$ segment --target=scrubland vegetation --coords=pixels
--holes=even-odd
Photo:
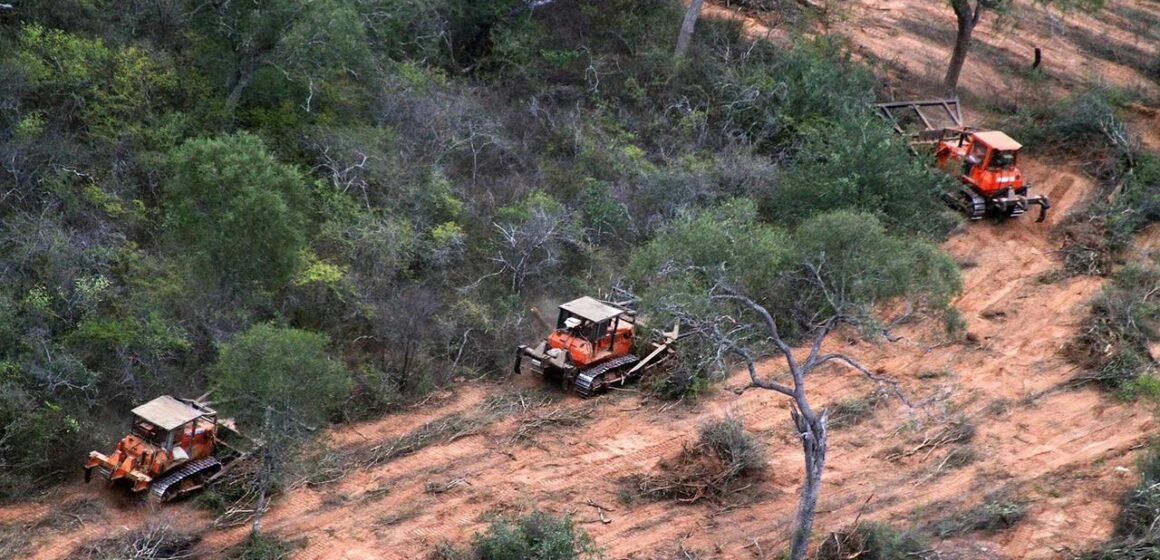
[[[126,410],[162,392],[191,396],[213,389],[212,399],[229,414],[259,409],[295,387],[330,420],[370,418],[458,377],[505,374],[513,344],[535,337],[527,307],[628,285],[625,271],[664,267],[666,244],[690,236],[710,253],[751,227],[769,229],[768,243],[787,264],[786,242],[808,244],[819,219],[880,231],[885,243],[902,247],[939,240],[956,222],[938,199],[949,183],[915,159],[866,108],[875,97],[875,82],[838,39],[801,40],[792,50],[744,42],[736,23],[702,20],[690,53],[679,61],[670,55],[681,12],[676,2],[572,2],[513,13],[509,2],[284,2],[261,6],[182,4],[65,10],[29,4],[3,14],[0,149],[4,164],[0,367],[0,476],[5,497],[21,496],[34,482],[65,476],[83,452],[113,442]],[[303,386],[293,362],[332,372],[321,386]],[[278,362],[230,358],[266,346],[283,349]],[[698,363],[687,377],[705,379],[714,369]],[[706,385],[677,381],[672,397]]]
[[[951,334],[962,325],[949,301],[962,289],[957,266],[938,246],[962,221],[942,200],[957,185],[918,157],[870,110],[880,85],[841,37],[797,37],[790,48],[746,40],[737,22],[702,19],[686,56],[672,56],[683,9],[675,0],[574,0],[533,8],[511,0],[338,0],[202,3],[173,0],[154,3],[24,3],[0,13],[0,494],[6,501],[77,473],[82,456],[119,438],[127,410],[159,394],[202,395],[279,451],[261,456],[261,491],[242,493],[260,509],[298,446],[325,424],[377,418],[456,380],[508,376],[514,347],[541,334],[527,309],[619,289],[639,295],[641,312],[663,325],[677,320],[703,332],[683,346],[681,362],[643,387],[662,398],[694,400],[739,361],[776,352],[765,331],[723,322],[751,309],[721,295],[742,295],[768,312],[788,344],[807,343],[844,323],[870,338],[884,332],[878,303],[905,299],[916,311],[943,317]],[[1014,135],[1052,155],[1085,146],[1088,171],[1104,181],[1105,195],[1063,229],[1065,275],[1113,275],[1068,355],[1084,367],[1080,379],[1131,394],[1160,394],[1151,373],[1159,271],[1154,261],[1120,265],[1134,235],[1160,216],[1160,156],[1142,149],[1116,114],[1123,92],[1097,90],[1009,116]],[[688,501],[724,499],[738,482],[765,468],[764,452],[735,420],[705,426],[666,477],[633,481],[643,496]],[[441,548],[443,558],[579,558],[597,553],[589,537],[568,518],[539,513],[496,520],[465,549]],[[866,523],[822,541],[818,557],[919,557],[928,550],[922,538]],[[1117,552],[1151,542],[1156,498],[1150,468],[1128,502],[1116,541],[1090,558],[1145,558]],[[368,450],[365,462],[389,460],[459,432],[461,417]],[[129,545],[184,551],[193,540],[146,529],[91,549],[102,555]],[[238,557],[278,557],[287,546],[257,534],[239,548]],[[839,425],[853,425],[886,391],[845,403]],[[229,496],[211,493],[206,501],[227,512]],[[778,2],[744,2],[776,10]]]

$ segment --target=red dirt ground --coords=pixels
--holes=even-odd
[[[1048,221],[1039,225],[1028,216],[1005,224],[985,221],[967,225],[943,246],[963,266],[964,292],[955,303],[968,324],[969,342],[944,342],[935,321],[922,318],[898,329],[904,341],[859,344],[836,335],[827,344],[898,380],[916,408],[910,411],[895,399],[882,400],[864,423],[833,430],[816,527],[819,536],[860,518],[887,521],[903,527],[935,523],[977,505],[983,495],[1004,488],[1029,503],[1028,516],[1012,529],[987,536],[934,542],[939,550],[963,558],[1051,559],[1095,544],[1108,537],[1121,493],[1135,482],[1134,459],[1158,426],[1149,405],[1118,401],[1089,388],[1063,388],[1076,371],[1057,351],[1073,337],[1087,301],[1100,288],[1101,279],[1082,277],[1044,284],[1040,276],[1061,266],[1051,227],[1093,193],[1093,182],[1067,164],[1027,160],[1023,170],[1055,204]],[[738,396],[726,388],[744,383],[739,372],[695,406],[666,406],[629,390],[585,401],[572,398],[525,413],[492,418],[476,432],[369,469],[352,465],[344,479],[317,487],[296,487],[277,500],[266,518],[265,529],[281,537],[307,539],[296,559],[420,558],[445,539],[463,545],[495,515],[538,509],[573,514],[611,558],[672,558],[685,549],[706,558],[773,558],[784,549],[801,479],[801,453],[791,430],[786,400],[755,389]],[[703,421],[728,413],[738,415],[769,447],[770,469],[751,489],[748,504],[727,507],[620,500],[620,478],[650,470],[660,459],[675,455]],[[1064,18],[1065,35],[1052,33],[1049,16],[1030,8],[1017,9],[1013,34],[984,23],[977,36],[997,51],[977,50],[964,73],[964,88],[981,97],[1002,81],[988,80],[977,53],[998,51],[1024,57],[1029,46],[1044,46],[1052,87],[1067,90],[1095,78],[1156,93],[1133,68],[1089,54],[1069,39],[1084,29],[1155,55],[1155,49],[1133,35],[1124,6],[1160,16],[1156,3],[1110,1],[1120,12]],[[29,542],[21,558],[67,559],[78,544],[124,533],[142,524],[153,512],[111,492],[76,484],[55,488],[37,501],[0,508],[0,539],[18,529]],[[949,45],[925,37],[918,22],[951,22],[943,1],[850,2],[829,25],[849,34],[864,56],[892,62],[886,74],[905,91],[922,91],[921,85],[904,84],[905,76],[937,79]],[[524,376],[505,386],[464,382],[420,407],[375,422],[339,428],[329,438],[337,451],[363,450],[455,413],[479,414],[488,396],[538,389],[538,381]],[[870,393],[875,385],[835,365],[814,375],[810,391],[814,403],[834,403]],[[594,413],[581,426],[549,429],[527,442],[512,443],[512,436],[530,417],[555,407]],[[967,464],[956,466],[948,456],[956,446],[918,447],[956,418],[976,426]],[[104,514],[83,516],[65,532],[41,523],[64,504],[91,499]],[[198,557],[213,558],[247,534],[241,529],[209,532],[197,549]],[[207,527],[211,517],[191,503],[166,506],[165,511],[191,530]],[[1144,106],[1132,123],[1158,126],[1155,110]],[[602,523],[592,502],[609,508],[610,523]],[[444,492],[429,492],[429,485],[462,480]],[[764,373],[778,375],[780,362],[764,362]],[[749,32],[765,35],[759,21],[749,21]],[[1156,234],[1141,239],[1154,246]]]

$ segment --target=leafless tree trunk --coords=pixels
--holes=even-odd
[[[800,560],[806,557],[810,537],[816,513],[816,507],[820,492],[820,485],[825,463],[827,447],[827,418],[825,412],[820,416],[812,413],[808,415],[801,410],[795,398],[795,408],[791,408],[791,415],[802,441],[805,470],[805,477],[800,498],[795,530],[792,538],[791,556],[792,560]]]
[[[953,94],[957,88],[960,75],[967,56],[973,31],[986,8],[985,0],[976,0],[973,9],[970,0],[951,0],[951,5],[956,15],[957,23],[957,35],[953,52],[944,81],[944,86],[948,94]]]
[[[877,383],[893,383],[873,373],[848,356],[838,353],[820,353],[821,345],[840,319],[835,317],[815,327],[809,353],[804,362],[799,362],[788,343],[781,337],[776,321],[766,308],[744,295],[719,284],[714,289],[713,299],[737,301],[762,318],[769,341],[774,344],[786,361],[792,381],[792,387],[758,376],[756,360],[748,350],[735,342],[728,333],[723,333],[715,326],[708,327],[715,342],[743,360],[747,367],[750,378],[750,386],[775,391],[792,399],[791,418],[802,441],[805,469],[805,475],[792,537],[791,560],[805,560],[816,512],[827,449],[827,411],[817,412],[810,405],[806,396],[805,376],[811,371],[828,362],[835,361],[843,362]],[[907,402],[895,386],[895,392],[903,401]]]
[[[269,504],[269,495],[268,491],[271,485],[274,474],[274,459],[271,454],[278,452],[271,447],[276,443],[268,442],[260,452],[261,458],[257,482],[259,487],[259,492],[254,511],[251,529],[251,535],[260,535],[262,528],[262,518]],[[265,425],[268,429],[272,425],[272,408],[267,406],[265,412]]]
[[[693,32],[703,4],[703,0],[690,0],[678,38],[675,53],[676,57],[681,57],[685,55],[688,49]]]

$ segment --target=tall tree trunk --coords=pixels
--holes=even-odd
[[[230,89],[226,102],[227,113],[231,120],[244,92],[252,82],[255,76],[258,64],[255,56],[247,56],[240,62],[231,82]]]
[[[267,442],[261,452],[261,461],[258,476],[259,493],[256,503],[251,529],[251,535],[256,536],[260,534],[262,529],[262,518],[269,501],[268,490],[271,485],[274,472],[274,458],[272,454],[276,452],[272,447],[273,443]],[[267,405],[264,417],[265,430],[268,434],[272,425],[272,408]]]
[[[791,560],[806,560],[809,542],[815,517],[827,447],[827,431],[825,414],[819,417],[807,407],[799,406],[791,409],[791,416],[802,440],[805,468],[805,478],[800,499],[791,549]]]
[[[944,86],[948,94],[952,94],[956,91],[962,68],[966,60],[973,32],[985,8],[981,2],[978,0],[973,10],[968,0],[952,0],[951,3],[956,15],[958,29],[954,48],[944,81]]]
[[[689,6],[686,12],[677,42],[675,54],[678,57],[684,56],[688,49],[693,32],[703,4],[703,0],[690,0]]]

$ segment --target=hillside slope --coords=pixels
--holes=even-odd
[[[406,412],[371,423],[342,427],[331,435],[331,454],[345,458],[338,481],[291,487],[266,516],[265,529],[284,538],[307,538],[295,559],[421,558],[443,539],[464,544],[495,515],[537,508],[574,515],[611,558],[671,558],[684,549],[708,558],[771,557],[784,547],[801,479],[801,460],[784,398],[752,389],[739,397],[727,389],[744,381],[739,373],[695,406],[658,404],[628,390],[584,402],[543,390],[535,379],[521,377],[501,386],[466,381]],[[1109,533],[1121,492],[1132,485],[1134,455],[1156,430],[1156,419],[1147,405],[1120,402],[1090,388],[1063,387],[1076,371],[1057,352],[1073,336],[1085,303],[1100,288],[1100,279],[1082,277],[1044,284],[1040,276],[1061,266],[1051,228],[1092,194],[1094,183],[1068,162],[1028,161],[1024,170],[1055,205],[1048,222],[970,223],[943,245],[963,267],[964,294],[954,303],[968,323],[969,342],[942,344],[935,320],[920,319],[899,328],[903,341],[852,344],[835,335],[829,343],[899,381],[915,408],[909,410],[895,399],[879,399],[866,421],[834,429],[817,524],[819,534],[864,518],[928,527],[961,514],[993,492],[1004,491],[1029,505],[1027,517],[1008,532],[935,542],[939,550],[966,558],[1051,558],[1101,542]],[[1048,15],[1028,10],[1013,32],[980,27],[980,43],[963,74],[965,91],[982,100],[1013,76],[996,80],[980,62],[988,56],[1025,57],[1029,46],[1044,45],[1050,82],[1065,91],[1094,79],[1153,92],[1135,61],[1139,57],[1155,58],[1155,40],[1140,40],[1135,27],[1160,13],[1155,4],[1112,1],[1101,16],[1068,16],[1065,35],[1053,34]],[[736,413],[768,444],[771,466],[745,503],[726,507],[621,500],[622,477],[650,471],[658,461],[677,453],[705,419]],[[829,25],[850,35],[862,55],[878,59],[899,93],[926,93],[948,55],[946,35],[916,22],[951,21],[942,3],[910,1],[855,2]],[[131,531],[157,512],[113,493],[80,484],[56,488],[38,502],[0,508],[0,524],[29,543],[24,558],[73,558],[78,545]],[[811,387],[814,402],[833,403],[869,395],[876,387],[852,372],[835,366],[817,373]],[[372,466],[367,461],[399,438],[425,429],[439,434],[424,448]],[[210,532],[197,546],[198,557],[214,557],[246,536],[244,527]],[[209,526],[211,518],[193,503],[166,506],[160,514],[191,530]],[[974,427],[970,442],[936,444],[954,427]],[[1108,37],[1104,54],[1097,57],[1094,37]],[[610,523],[602,523],[593,504],[607,507]],[[757,19],[746,28],[753,34],[766,33]],[[781,365],[775,359],[763,365],[773,375]],[[1154,122],[1145,110],[1140,122]]]

